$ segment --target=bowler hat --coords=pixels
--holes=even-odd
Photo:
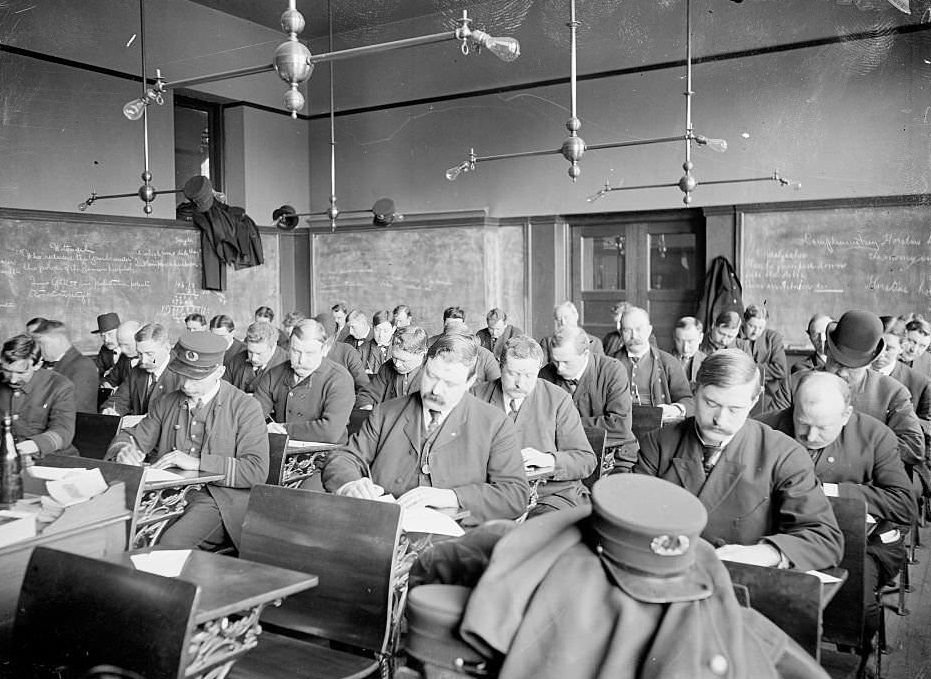
[[[102,334],[117,329],[120,324],[120,319],[117,313],[113,312],[109,312],[97,316],[97,329],[90,332],[93,334]]]
[[[826,354],[840,364],[849,368],[860,368],[868,365],[884,351],[883,325],[878,316],[869,311],[851,310],[844,313],[838,321],[827,326],[826,339]]]
[[[273,211],[272,218],[278,228],[284,230],[293,230],[299,224],[299,218],[295,216],[296,212],[295,208],[290,205],[283,205]]]
[[[183,192],[186,197],[195,204],[196,208],[199,212],[207,212],[214,203],[213,188],[210,179],[202,174],[191,178],[186,182],[183,188]]]
[[[618,587],[631,597],[645,603],[664,603],[694,601],[709,597],[713,592],[711,576],[696,561],[696,546],[707,521],[707,513],[701,501],[687,490],[659,478],[633,474],[609,476],[595,483],[592,490],[592,511],[590,523],[594,536],[595,550],[609,575]]]
[[[428,584],[415,587],[410,590],[407,603],[408,634],[405,645],[407,653],[423,662],[451,669],[462,670],[469,667],[479,668],[485,660],[462,640],[457,633],[471,589],[459,585]]]
[[[394,201],[389,198],[379,198],[372,207],[372,211],[374,215],[373,224],[380,226],[387,226],[394,222],[398,217]]]
[[[212,333],[204,332],[192,332],[186,331],[181,336],[178,341],[174,357],[168,365],[168,369],[184,377],[195,379],[201,379],[209,375],[218,367],[222,365],[227,345],[226,341],[221,337]]]

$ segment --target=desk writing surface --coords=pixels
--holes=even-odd
[[[146,481],[144,483],[145,490],[155,490],[180,486],[214,482],[222,480],[224,476],[223,474],[211,473],[195,470],[186,470],[171,468],[168,470],[182,478],[176,479],[152,482]]]
[[[269,602],[315,587],[318,583],[318,576],[279,567],[197,550],[192,550],[178,578],[198,585],[201,589],[195,621],[198,624],[243,611],[260,604]],[[130,567],[134,567],[128,552],[110,556],[106,559]]]

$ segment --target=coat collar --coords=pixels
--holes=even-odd
[[[672,463],[683,487],[690,491],[702,501],[710,514],[730,495],[745,468],[741,460],[741,442],[743,431],[738,432],[725,448],[719,460],[707,478],[702,467],[701,451],[703,447],[696,434],[693,426],[689,426]]]

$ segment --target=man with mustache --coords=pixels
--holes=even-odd
[[[151,323],[140,328],[135,335],[136,350],[139,356],[139,363],[129,371],[128,376],[115,393],[104,405],[103,413],[117,415],[146,415],[156,401],[179,389],[183,380],[179,373],[167,369],[172,356],[168,333],[161,324]]]
[[[224,378],[238,388],[247,393],[252,393],[254,383],[269,370],[287,361],[288,353],[278,345],[278,330],[267,321],[256,321],[248,327],[245,339],[246,351],[240,353],[230,362],[227,373]]]
[[[496,518],[511,519],[519,517],[525,510],[530,495],[513,421],[500,410],[480,401],[467,393],[475,382],[478,344],[474,337],[452,333],[440,336],[427,353],[419,391],[377,405],[349,444],[330,452],[321,479],[326,490],[347,496],[373,499],[390,492],[405,507],[461,508],[469,511],[471,520],[479,523]]]
[[[690,490],[708,510],[708,522],[701,536],[716,546],[721,559],[774,567],[791,567],[801,570],[819,569],[837,565],[843,554],[843,539],[829,504],[816,479],[813,463],[807,452],[795,440],[747,417],[762,392],[759,372],[753,359],[738,348],[720,350],[707,357],[698,372],[694,416],[644,436],[635,472],[657,476]]]

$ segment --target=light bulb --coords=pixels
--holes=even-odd
[[[142,118],[143,114],[148,103],[148,101],[142,98],[137,98],[125,104],[122,110],[125,117],[132,121],[136,121]]]
[[[703,146],[707,146],[710,150],[721,153],[726,152],[728,147],[727,141],[723,139],[711,138],[701,135],[696,135],[694,139],[696,143]]]
[[[468,161],[464,161],[456,166],[450,168],[445,172],[445,176],[448,181],[455,181],[461,173],[469,171],[470,165]]]
[[[520,55],[520,45],[517,39],[509,37],[495,37],[487,36],[482,40],[481,44],[501,60],[505,62],[511,62],[516,60]]]

